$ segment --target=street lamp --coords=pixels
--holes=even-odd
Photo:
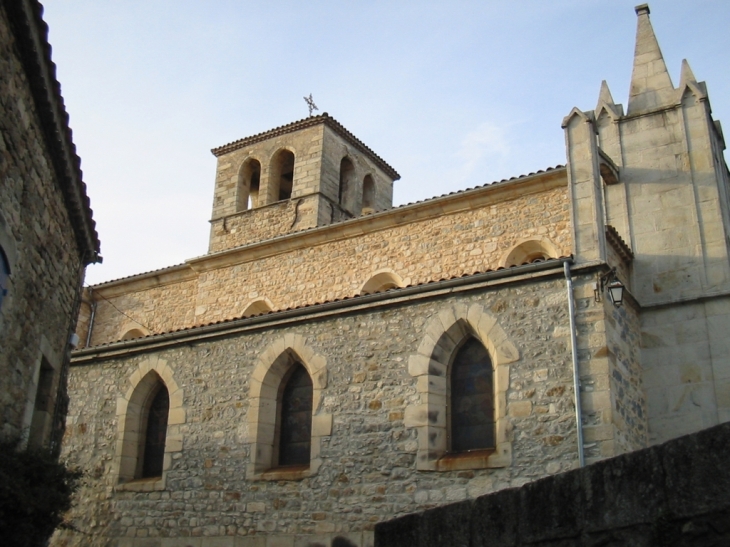
[[[623,301],[624,291],[625,287],[617,277],[615,268],[613,268],[599,277],[594,290],[595,302],[601,302],[601,292],[608,291],[608,297],[615,307],[620,307]]]

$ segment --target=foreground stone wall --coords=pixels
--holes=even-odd
[[[71,520],[86,536],[66,532],[58,536],[54,545],[194,546],[223,545],[260,546],[328,545],[339,536],[358,546],[371,545],[373,525],[390,517],[475,497],[484,493],[525,484],[543,476],[573,469],[577,460],[567,304],[562,270],[531,279],[526,276],[512,283],[401,302],[386,303],[354,313],[343,313],[277,326],[262,326],[214,340],[187,340],[172,348],[73,365],[70,377],[71,404],[64,443],[64,456],[87,471],[89,479],[81,489]],[[483,341],[489,347],[509,342],[515,349],[505,393],[506,439],[511,445],[511,460],[499,467],[444,471],[417,471],[416,460],[420,442],[418,427],[405,421],[406,407],[420,402],[418,379],[409,373],[408,358],[423,343],[428,325],[443,312],[458,317],[460,309],[492,317],[501,338]],[[293,345],[304,357],[315,354],[320,366],[317,383],[322,385],[314,417],[332,416],[332,429],[321,437],[319,468],[310,476],[294,480],[253,480],[249,473],[255,429],[250,406],[254,371],[262,357]],[[119,404],[136,378],[151,368],[170,375],[180,390],[170,395],[181,404],[170,423],[175,427],[162,489],[150,492],[144,482],[119,485],[115,465]]]
[[[53,392],[61,385],[62,396],[55,402],[65,406],[63,370],[68,361],[68,341],[76,314],[83,266],[62,193],[53,170],[51,157],[44,147],[45,140],[24,68],[21,64],[5,10],[0,5],[0,70],[4,76],[0,79],[0,245],[9,261],[11,273],[9,289],[0,309],[0,435],[11,437],[30,429],[39,371],[43,359],[53,370]],[[42,441],[47,443],[50,433],[47,422],[33,433],[39,433]]]
[[[727,455],[730,450],[730,424],[724,424],[665,444],[600,462],[584,468],[534,482],[519,489],[512,489],[420,513],[409,515],[375,526],[375,547],[435,547],[462,545],[500,547],[541,546],[629,545],[635,547],[675,546],[680,547],[700,547],[727,545],[730,539],[730,468],[727,464]]]
[[[379,229],[377,217],[372,217],[325,228],[315,235],[304,231],[285,241],[270,241],[221,257],[196,259],[169,280],[153,275],[105,284],[94,288],[103,298],[99,298],[91,345],[113,342],[121,338],[128,320],[118,309],[156,333],[239,317],[254,300],[267,298],[277,310],[355,296],[374,274],[384,271],[393,272],[403,279],[404,284],[417,284],[498,268],[509,250],[527,239],[549,240],[561,255],[569,255],[571,251],[569,211],[563,171],[542,176],[546,183],[530,190],[501,193],[500,188],[486,188],[469,203],[454,203],[455,211],[444,214],[450,205],[423,204],[422,210],[392,211],[385,213],[398,220],[394,224]],[[77,330],[84,340],[89,324],[83,321]]]

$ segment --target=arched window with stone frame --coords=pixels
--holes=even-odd
[[[339,182],[339,194],[338,199],[341,209],[351,212],[352,208],[351,203],[353,200],[353,192],[356,185],[355,180],[356,173],[353,161],[348,156],[344,156],[340,161]]]
[[[472,336],[467,336],[455,354],[450,366],[448,390],[449,452],[455,454],[477,450],[495,449],[495,436],[494,372],[488,352],[478,339]]]
[[[269,176],[269,190],[268,194],[269,202],[273,202],[291,199],[293,189],[293,183],[295,160],[295,156],[293,152],[287,149],[281,149],[273,155],[270,165]]]
[[[444,308],[424,325],[424,336],[416,352],[409,356],[408,373],[416,379],[418,398],[406,406],[404,420],[406,428],[416,428],[418,436],[416,463],[417,469],[427,471],[444,471],[504,467],[510,465],[512,460],[511,442],[507,433],[507,398],[511,364],[519,360],[519,353],[500,325],[498,319],[478,304],[456,304]],[[481,417],[465,417],[469,412],[476,413],[481,406]]]
[[[320,455],[322,438],[331,436],[332,429],[332,415],[324,412],[322,408],[323,392],[327,385],[326,359],[312,350],[300,335],[287,334],[273,342],[260,354],[250,380],[249,409],[247,414],[250,458],[246,475],[248,480],[296,480],[315,475],[323,462]]]
[[[376,188],[372,174],[369,174],[364,177],[363,182],[362,210],[362,214],[369,214],[375,212]]]
[[[183,393],[174,380],[171,369],[163,359],[153,358],[139,364],[137,369],[130,377],[132,386],[124,396],[117,400],[117,412],[119,419],[116,456],[114,462],[114,472],[118,477],[117,489],[137,491],[162,490],[165,486],[165,474],[171,463],[172,452],[182,451],[182,438],[179,424],[185,423],[185,412],[182,406]]]
[[[240,212],[252,209],[259,206],[259,192],[261,172],[261,164],[256,158],[247,158],[243,163],[239,171],[238,178],[236,198],[236,211]]]
[[[310,461],[312,414],[313,388],[312,381],[305,367],[294,360],[282,383],[277,401],[276,453],[274,459],[277,463],[277,467],[296,466],[309,466]]]

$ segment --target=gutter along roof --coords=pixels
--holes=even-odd
[[[72,352],[72,364],[83,364],[91,362],[97,358],[112,358],[121,354],[142,352],[187,342],[192,338],[207,339],[230,335],[240,331],[262,328],[299,319],[312,319],[333,313],[353,311],[376,306],[396,304],[416,298],[426,298],[461,290],[469,290],[499,282],[517,282],[537,276],[554,275],[563,275],[563,262],[572,262],[574,258],[565,256],[510,267],[484,271],[368,294],[364,294],[289,308],[248,317],[240,317],[183,328],[133,339],[97,345]]]

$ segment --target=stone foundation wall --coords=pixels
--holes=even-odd
[[[511,489],[463,502],[407,516],[375,525],[375,547],[435,547],[465,545],[501,547],[542,546],[629,545],[637,547],[656,547],[670,545],[680,547],[702,547],[730,543],[730,469],[727,465],[727,454],[730,449],[730,425],[726,424],[657,446],[594,464],[582,469],[543,479],[518,489]]]
[[[172,348],[72,366],[69,382],[71,401],[63,456],[87,471],[89,477],[80,492],[70,519],[85,535],[63,532],[53,545],[110,545],[129,546],[208,545],[277,546],[330,545],[339,536],[358,546],[371,545],[373,525],[388,518],[524,484],[541,477],[575,468],[577,459],[567,300],[562,270],[545,276],[435,297],[379,305],[354,313],[342,312],[317,319],[302,319],[292,324],[258,328],[212,340],[187,340]],[[420,432],[405,421],[406,407],[420,402],[418,379],[409,373],[408,357],[425,341],[427,325],[446,311],[457,315],[461,309],[493,318],[501,339],[483,341],[488,348],[509,342],[516,349],[505,391],[506,437],[512,448],[510,461],[498,467],[444,471],[418,471],[416,464]],[[248,474],[256,420],[251,414],[253,375],[262,360],[293,346],[306,363],[319,362],[315,417],[331,416],[331,430],[322,433],[317,472],[298,480],[255,480]],[[182,406],[174,415],[175,436],[161,490],[150,491],[142,484],[119,485],[114,466],[120,403],[139,374],[154,368],[174,378]]]

